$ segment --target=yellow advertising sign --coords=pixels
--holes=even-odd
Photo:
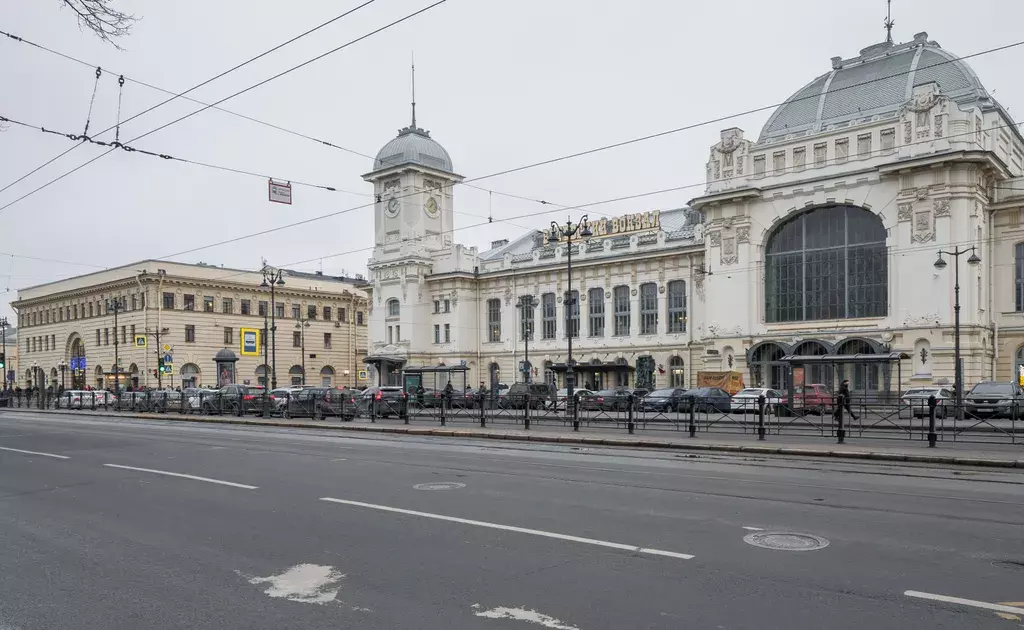
[[[240,328],[240,353],[244,356],[259,356],[261,353],[260,330],[252,328]]]

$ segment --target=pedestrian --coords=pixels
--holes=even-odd
[[[424,404],[425,390],[421,382],[416,388],[415,392],[416,394],[418,405],[423,408]]]
[[[444,389],[444,393],[446,401],[448,408],[451,408],[453,397],[454,392],[454,388],[450,380],[446,385]]]
[[[851,400],[852,396],[848,379],[844,379],[841,384],[838,394],[839,398],[839,404],[837,404],[834,413],[834,418],[838,418],[843,408],[848,412],[850,418],[857,421],[857,417],[854,413],[851,406]]]

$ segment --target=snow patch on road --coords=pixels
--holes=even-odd
[[[567,624],[556,618],[542,614],[534,610],[524,608],[502,607],[497,607],[489,610],[474,612],[475,616],[494,619],[509,619],[531,623],[555,630],[580,630],[578,627]],[[474,609],[479,609],[479,604],[473,606]]]
[[[336,600],[339,589],[338,583],[346,576],[330,566],[310,564],[300,564],[290,568],[281,574],[264,577],[246,577],[251,585],[270,584],[264,592],[271,597],[282,598],[302,603],[326,604]]]

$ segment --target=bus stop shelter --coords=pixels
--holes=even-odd
[[[468,367],[460,365],[456,366],[442,365],[427,367],[406,367],[402,374],[402,386],[405,391],[412,394],[421,386],[425,389],[433,389],[441,392],[450,382],[455,392],[465,392],[468,386],[467,379]]]
[[[878,401],[900,400],[902,393],[902,361],[911,358],[906,352],[889,352],[876,354],[833,354],[811,355],[785,355],[779,361],[787,365],[790,373],[789,384],[789,400],[796,401],[795,394],[802,393],[805,386],[813,383],[805,382],[805,368],[809,366],[829,366],[831,383],[839,383],[846,377],[854,383],[853,396],[867,398],[874,397]],[[892,367],[894,363],[897,369],[896,390],[894,397],[892,390]],[[865,387],[857,387],[862,383]]]

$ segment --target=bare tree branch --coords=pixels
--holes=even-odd
[[[110,5],[116,0],[61,0],[64,5],[71,8],[76,14],[80,28],[91,30],[97,36],[120,50],[122,48],[113,40],[129,35],[132,27],[139,18],[134,15],[124,13],[115,9]]]

